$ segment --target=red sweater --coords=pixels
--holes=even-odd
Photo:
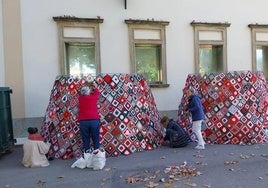
[[[99,119],[99,116],[97,104],[99,97],[100,93],[98,89],[96,88],[95,88],[93,93],[92,93],[89,95],[79,96],[79,111],[78,120],[86,120]]]

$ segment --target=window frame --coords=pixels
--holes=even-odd
[[[99,18],[84,18],[72,17],[65,16],[61,17],[53,17],[53,20],[57,23],[58,31],[59,44],[60,64],[60,70],[61,74],[69,74],[66,49],[66,44],[69,43],[94,43],[95,45],[95,58],[96,74],[98,74],[101,72],[101,68],[100,47],[100,34],[99,23],[103,23],[103,19]],[[90,38],[78,37],[65,37],[64,34],[64,28],[68,28],[66,27],[81,28],[86,28],[93,29],[94,37]]]
[[[252,69],[253,71],[257,71],[257,53],[256,55],[257,46],[264,46],[268,47],[268,40],[266,41],[257,41],[257,36],[256,38],[257,33],[263,33],[268,34],[268,25],[260,24],[249,24],[248,26],[251,30],[251,36],[252,54]]]
[[[128,19],[130,20],[125,20],[126,25],[127,23],[128,29],[129,44],[130,58],[130,68],[132,73],[137,73],[136,65],[136,61],[135,54],[136,54],[135,49],[136,44],[161,45],[160,64],[160,74],[162,81],[161,83],[147,83],[152,87],[168,87],[167,80],[166,56],[166,26],[170,23],[166,21],[136,20]],[[135,39],[134,35],[136,30],[148,30],[146,31],[159,30],[160,32],[160,39]]]
[[[199,72],[200,66],[200,48],[202,45],[223,46],[223,61],[223,66],[222,64],[223,69],[222,71],[226,72],[227,70],[227,29],[232,24],[228,23],[216,23],[198,22],[192,21],[191,24],[193,26],[194,32],[194,61],[195,61],[194,65],[195,65],[194,69],[195,73],[201,73]],[[222,36],[221,35],[222,39],[220,40],[212,40],[214,39],[208,40],[200,40],[199,36],[200,32],[220,32]]]

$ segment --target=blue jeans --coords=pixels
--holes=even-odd
[[[80,130],[82,138],[83,143],[84,151],[86,151],[90,149],[90,139],[92,139],[93,143],[94,150],[99,149],[100,145],[99,136],[100,138],[100,121],[98,120],[81,120],[80,123]]]

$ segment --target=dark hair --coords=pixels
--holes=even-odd
[[[169,122],[170,118],[167,116],[163,116],[160,121],[161,124],[164,125],[165,128]]]
[[[29,127],[27,130],[29,134],[34,134],[38,132],[38,128],[34,127]]]

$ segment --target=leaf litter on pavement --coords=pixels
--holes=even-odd
[[[182,163],[182,164],[169,166],[161,170],[157,170],[153,171],[145,170],[141,174],[140,172],[135,175],[130,176],[126,178],[125,177],[125,182],[130,184],[137,183],[145,183],[146,188],[153,188],[157,187],[161,185],[165,188],[170,188],[173,183],[177,181],[184,180],[184,184],[191,187],[197,187],[196,183],[190,182],[190,177],[193,177],[202,175],[201,171],[200,173],[195,167],[188,166],[186,161]]]
[[[146,169],[143,174],[141,173],[125,178],[126,183],[145,183],[145,187],[150,188],[161,187],[159,186],[166,188],[171,188],[172,184],[177,181],[183,181],[186,186],[191,187],[195,187],[199,186],[195,183],[190,181],[190,177],[202,176],[202,173],[196,169],[196,167],[189,166],[186,161],[181,164],[169,166],[162,170],[159,170],[150,172]],[[256,156],[253,153],[249,154],[241,154],[237,156],[236,154],[232,152],[228,154],[239,159],[228,160],[223,162],[224,165],[235,165],[239,163],[239,160],[247,160],[252,158]],[[202,153],[202,151],[198,150],[197,150],[195,154],[193,156],[196,158],[201,159],[206,157]],[[196,160],[195,165],[209,165],[206,163],[198,161],[197,161]],[[210,184],[206,184],[201,187],[210,188],[213,186]],[[268,157],[268,155],[266,154],[262,154],[261,157],[266,158]],[[166,159],[166,156],[161,156],[160,159]],[[258,177],[259,180],[263,180],[263,177]],[[234,171],[233,167],[228,171]],[[268,175],[268,171],[267,174],[265,175]]]

